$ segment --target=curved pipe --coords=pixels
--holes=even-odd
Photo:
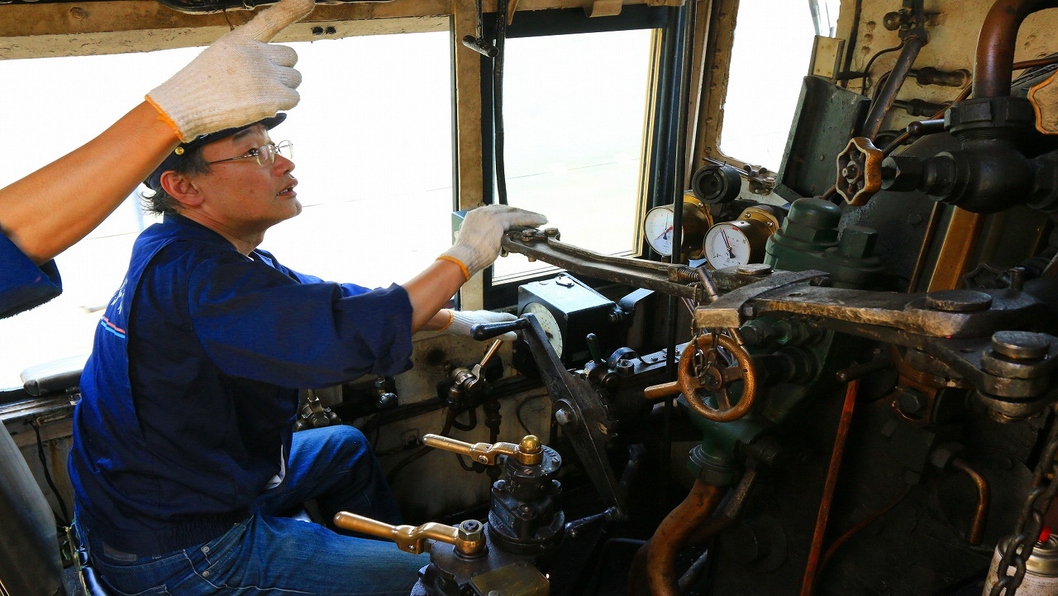
[[[963,460],[957,458],[952,461],[952,467],[966,474],[975,484],[978,494],[978,501],[967,539],[970,545],[976,546],[982,543],[985,525],[987,518],[990,501],[990,487],[986,480]]]
[[[972,98],[983,98],[1009,96],[1017,34],[1024,19],[1032,13],[1049,8],[1058,7],[1058,0],[997,0],[987,15],[980,34],[975,59]]]
[[[647,579],[651,596],[679,596],[678,578],[675,572],[674,565],[677,554],[697,528],[711,516],[722,499],[726,489],[715,485],[707,484],[698,479],[684,501],[669,513],[643,548],[646,552]]]

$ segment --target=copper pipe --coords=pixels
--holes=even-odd
[[[990,500],[990,487],[985,479],[962,459],[957,458],[952,461],[952,467],[968,475],[975,485],[978,493],[978,501],[967,539],[970,545],[976,546],[982,543],[988,512]]]
[[[1012,70],[1020,70],[1050,65],[1058,62],[1058,55],[1052,55],[1046,57],[1015,62],[1012,67]]]
[[[855,406],[859,380],[853,379],[847,385],[845,398],[834,441],[834,445],[824,486],[807,563],[800,596],[809,596],[814,593],[822,550],[822,543],[828,520],[844,450]]]
[[[997,0],[986,16],[979,38],[975,58],[972,97],[979,98],[1009,96],[1017,34],[1021,24],[1028,15],[1043,9],[1058,7],[1058,0]]]
[[[679,596],[678,579],[674,567],[676,556],[694,530],[711,516],[721,500],[725,492],[724,488],[697,480],[685,500],[668,514],[645,545],[641,548],[640,553],[645,552],[647,580],[650,596]]]

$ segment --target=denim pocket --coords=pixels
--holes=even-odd
[[[153,587],[143,591],[131,593],[118,590],[107,584],[108,593],[118,596],[168,596],[171,594],[165,585]]]

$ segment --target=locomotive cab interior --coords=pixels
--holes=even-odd
[[[500,260],[465,286],[452,305],[513,313],[517,321],[477,327],[474,340],[422,332],[415,337],[414,369],[395,377],[365,377],[324,389],[303,390],[295,429],[353,423],[370,439],[408,523],[397,527],[340,512],[336,525],[375,536],[423,559],[415,594],[491,596],[653,594],[1057,594],[1058,458],[1058,135],[1058,2],[1048,0],[396,0],[323,2],[275,40],[298,49],[303,101],[277,133],[297,144],[306,212],[268,241],[324,275],[383,286],[449,245],[467,209],[498,202],[545,213],[548,226],[507,232]],[[133,197],[101,227],[67,254],[65,297],[1,323],[0,422],[0,594],[100,594],[67,532],[73,500],[66,468],[80,373],[100,307],[117,286],[133,237],[147,224]],[[63,152],[29,140],[45,126],[60,147],[85,142],[98,112],[141,99],[119,94],[123,84],[180,61],[253,16],[254,2],[226,0],[13,1],[0,4],[0,64],[12,137],[0,150],[25,172]],[[297,514],[320,521],[311,501]],[[304,574],[327,574],[306,561]]]

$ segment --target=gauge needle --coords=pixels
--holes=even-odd
[[[668,233],[669,232],[673,230],[673,226],[671,225],[663,231],[656,239],[661,239],[666,237]]]
[[[721,235],[725,243],[730,258],[734,259],[735,255],[728,237],[725,230],[721,228]]]

